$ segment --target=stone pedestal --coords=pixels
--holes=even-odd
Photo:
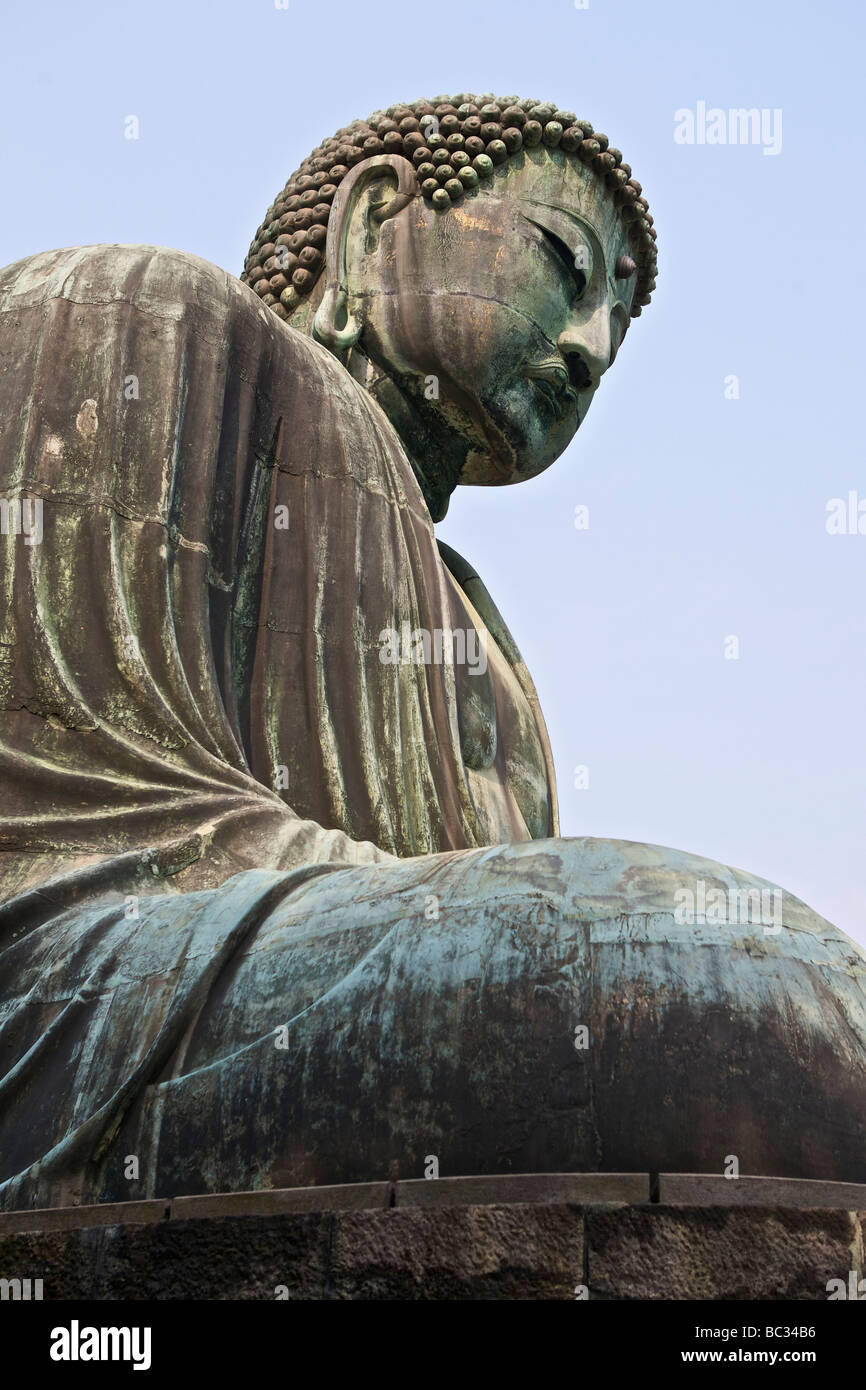
[[[626,1300],[691,1299],[827,1300],[829,1280],[841,1280],[849,1291],[866,1277],[866,1186],[767,1178],[726,1179],[710,1175],[554,1174],[454,1178],[250,1192],[0,1214],[0,1274],[5,1298],[32,1291],[41,1279],[44,1300],[256,1299],[359,1300],[567,1299]]]

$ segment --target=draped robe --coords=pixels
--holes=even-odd
[[[332,356],[267,312],[247,286],[193,256],[151,248],[97,246],[35,256],[0,273],[0,495],[40,511],[39,537],[7,525],[0,549],[0,1194],[5,1207],[408,1174],[427,1152],[444,1152],[451,1172],[630,1164],[635,1150],[622,1101],[643,1089],[639,1070],[624,1071],[606,1100],[574,1050],[574,1028],[618,995],[624,923],[652,1004],[647,1024],[663,1050],[672,940],[669,911],[673,887],[698,871],[750,886],[761,881],[649,846],[559,840],[550,749],[532,682],[498,611],[471,566],[439,545],[408,458],[383,413]],[[794,980],[779,993],[779,962],[770,951],[740,1045],[795,997],[815,1036],[816,1082],[837,1070],[824,1103],[829,1122],[862,1136],[863,959],[851,942],[794,901],[785,959]],[[382,658],[386,631],[483,637],[487,665]],[[808,1164],[829,1175],[851,1171],[855,1140],[803,1139],[793,1157],[772,1140],[776,1172]],[[714,1152],[715,1128],[693,1138],[697,1081],[668,1142],[699,1166]],[[709,966],[718,1008],[742,991],[741,965],[721,938],[728,976]],[[739,1124],[750,1135],[759,1093],[749,1094]],[[831,977],[845,1026],[822,998]],[[124,1156],[138,1157],[140,1177],[126,1176]]]

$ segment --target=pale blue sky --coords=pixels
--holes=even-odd
[[[287,176],[318,141],[352,118],[399,100],[473,89],[550,99],[587,117],[621,149],[644,187],[659,230],[660,277],[654,302],[635,324],[576,441],[546,476],[516,489],[460,489],[439,534],[475,563],[514,631],[539,687],[558,768],[563,832],[639,839],[695,851],[768,877],[866,943],[864,657],[866,536],[828,536],[824,526],[828,499],[866,490],[861,427],[864,188],[859,155],[864,27],[860,4],[741,0],[697,7],[692,0],[591,0],[585,11],[568,1],[416,4],[250,0],[163,0],[141,5],[49,1],[5,15],[0,60],[1,264],[50,247],[101,241],[148,242],[184,248],[237,273],[263,212]],[[759,146],[678,145],[673,139],[675,110],[707,106],[782,109],[782,150],[766,157]],[[574,531],[574,507],[590,506],[590,530]],[[589,790],[572,786],[576,764],[590,766]],[[140,118],[140,140],[124,140],[124,117]],[[741,659],[724,660],[724,639],[739,636]],[[739,376],[740,400],[724,399],[726,375]]]

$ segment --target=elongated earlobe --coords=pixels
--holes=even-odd
[[[369,215],[373,222],[380,224],[406,207],[420,190],[415,169],[403,156],[387,154],[368,158],[356,165],[341,183],[334,198],[328,223],[326,250],[326,288],[312,325],[312,336],[339,358],[357,343],[363,323],[348,313],[349,299],[346,270],[348,238],[354,214],[359,200],[371,182],[384,176],[391,176],[396,180],[397,192],[387,203],[372,210]]]

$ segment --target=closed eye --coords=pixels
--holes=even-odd
[[[585,291],[587,282],[586,273],[575,265],[575,259],[569,248],[558,236],[536,223],[539,229],[553,252],[575,284],[576,288],[576,297],[580,299]]]

